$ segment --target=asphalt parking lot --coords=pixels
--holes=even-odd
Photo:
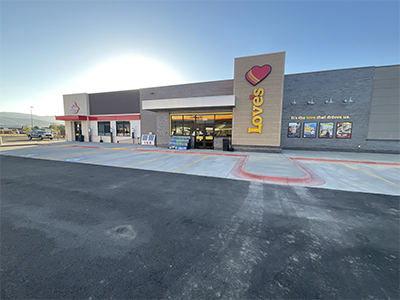
[[[357,171],[335,161],[324,166],[316,160],[300,160],[307,157],[306,153],[295,152],[304,167],[326,182],[300,180],[306,173],[280,156],[270,156],[268,164],[273,170],[257,169],[262,162],[257,156],[238,167],[246,159],[242,156],[228,156],[225,165],[224,155],[194,153],[183,155],[167,152],[150,152],[145,149],[108,149],[72,147],[76,144],[59,144],[50,146],[3,148],[0,156],[1,170],[1,299],[161,299],[397,299],[399,294],[399,197],[395,193],[367,192],[338,190],[332,187],[323,188],[334,174],[329,164],[337,165],[366,178],[372,177],[375,182],[396,188],[396,162],[382,156],[381,164],[360,164],[349,158],[346,164],[366,172]],[[290,180],[276,184],[265,183],[272,178],[280,178],[282,174],[290,174]],[[255,176],[248,179],[249,170]],[[231,173],[236,168],[238,177]]]

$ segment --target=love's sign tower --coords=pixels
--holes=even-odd
[[[237,58],[235,60],[234,85],[234,93],[236,97],[236,102],[233,112],[233,129],[232,144],[238,148],[246,149],[248,145],[271,148],[280,148],[283,91],[285,60],[285,52],[279,52],[270,54]]]

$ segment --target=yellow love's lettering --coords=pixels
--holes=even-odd
[[[263,111],[263,109],[259,107],[255,106],[253,106],[253,117],[257,115],[262,113]]]
[[[263,97],[256,97],[254,98],[253,99],[253,104],[256,106],[261,106],[263,103]]]
[[[262,88],[258,88],[260,89],[254,89],[253,94],[255,96],[263,96],[264,94],[264,89]]]
[[[248,133],[257,133],[261,134],[262,128],[262,118],[260,114],[262,114],[263,110],[260,106],[262,105],[264,100],[263,99],[264,91],[263,87],[258,89],[254,89],[253,94],[255,97],[251,100],[253,100],[253,108],[252,119],[252,123],[255,128],[252,128],[248,127]]]

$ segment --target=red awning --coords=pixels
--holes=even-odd
[[[63,116],[55,116],[56,120],[68,121],[72,121],[87,120],[87,116],[75,115],[67,115]]]
[[[89,120],[92,121],[103,121],[124,120],[140,120],[140,114],[135,114],[137,115],[111,115],[93,116],[89,116]],[[67,115],[63,116],[55,116],[56,120],[71,121],[85,121],[87,120],[87,116],[77,115]]]

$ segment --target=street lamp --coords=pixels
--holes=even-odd
[[[35,108],[32,106],[30,106],[31,118],[31,128],[33,128],[33,121],[32,112],[32,108]]]

